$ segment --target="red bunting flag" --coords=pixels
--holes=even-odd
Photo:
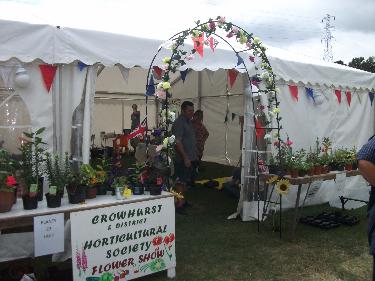
[[[210,49],[211,47],[212,52],[214,52],[216,45],[215,47],[215,42],[213,37],[212,36],[207,39],[207,40],[209,43]]]
[[[42,76],[44,82],[47,90],[49,94],[49,92],[55,76],[57,68],[57,66],[49,65],[39,65],[39,66]]]
[[[235,83],[237,76],[239,72],[235,69],[229,69],[228,71],[229,81],[230,87],[233,87],[234,82]]]
[[[340,105],[341,103],[341,90],[335,90],[335,95],[337,96],[338,102]]]
[[[351,92],[350,91],[346,91],[346,96],[349,107],[350,107],[351,101]]]
[[[161,80],[163,74],[163,70],[157,66],[153,66],[154,78],[157,80]]]
[[[260,121],[256,118],[256,136],[259,140],[259,138],[263,138],[265,135],[265,130]]]
[[[203,56],[204,39],[204,34],[202,33],[201,35],[197,37],[193,37],[192,39],[194,43],[194,48],[202,58]]]
[[[298,86],[296,85],[288,85],[289,87],[290,92],[293,99],[297,101],[298,101]]]

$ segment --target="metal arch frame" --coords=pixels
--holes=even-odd
[[[183,46],[186,39],[193,31],[198,31],[205,32],[207,36],[213,35],[220,39],[229,45],[232,50],[237,56],[242,52],[246,52],[251,50],[251,48],[247,48],[238,52],[229,41],[220,35],[216,33],[216,29],[208,31],[198,29],[213,22],[216,24],[221,22],[217,20],[210,20],[204,23],[196,22],[195,28],[184,30],[175,34],[167,40],[181,39],[180,42],[176,40],[177,44],[175,48],[177,51],[179,47]],[[273,90],[274,105],[278,108],[279,102],[277,98],[275,78],[271,65],[266,55],[264,50],[260,48],[259,52],[259,56],[267,65],[271,70],[272,74],[271,92]],[[257,138],[255,136],[256,159],[257,163],[256,176],[256,184],[258,207],[258,232],[260,229],[260,222],[259,218],[260,210],[259,198],[260,190],[260,181],[258,173],[259,171],[259,155],[258,150],[259,146]],[[146,83],[146,92],[149,86],[154,86],[156,85],[148,85],[151,77],[151,70],[154,64],[156,58],[164,46],[160,46],[150,63],[147,74]],[[278,153],[281,157],[281,150],[280,146],[281,142],[280,133],[281,129],[280,120],[281,119],[278,112],[276,112],[276,121],[277,127],[275,128],[267,128],[272,130],[276,129],[278,137]],[[228,31],[233,27],[236,27],[244,32],[247,37],[253,38],[253,33],[249,33],[241,27],[232,23],[224,22],[223,24],[230,24]],[[254,127],[254,137],[257,129],[256,124],[256,116],[255,114],[256,110],[254,102],[255,100],[254,96],[252,95],[252,104]],[[244,61],[236,66],[242,65],[246,73],[252,94],[253,93],[252,88],[251,77]],[[148,128],[148,97],[146,94],[146,127]],[[166,119],[168,121],[168,90],[165,101]],[[146,153],[148,153],[149,136],[147,131],[146,136]],[[175,53],[173,52],[169,63],[169,67],[174,58]],[[165,132],[168,132],[168,125],[166,123]],[[281,209],[280,211],[280,226],[281,224]],[[263,90],[258,90],[261,92],[268,92]],[[167,149],[167,156],[169,155],[168,147]],[[167,157],[168,165],[169,165],[169,157]],[[280,229],[280,238],[281,236],[281,227]],[[167,75],[169,76],[169,69]],[[169,187],[169,180],[168,183],[168,189]],[[182,33],[182,37],[178,37],[181,35]],[[244,153],[242,149],[242,155]]]

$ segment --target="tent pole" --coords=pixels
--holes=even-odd
[[[197,107],[200,111],[201,110],[201,106],[202,92],[202,71],[198,71],[198,93],[197,91],[198,98],[198,102]]]

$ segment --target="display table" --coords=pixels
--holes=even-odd
[[[93,199],[86,200],[84,204],[69,204],[67,196],[63,197],[62,206],[58,208],[47,208],[46,200],[40,201],[36,210],[23,210],[22,199],[18,199],[10,212],[0,214],[0,230],[24,226],[33,226],[34,217],[50,215],[63,213],[65,218],[71,220],[71,242],[73,277],[74,281],[97,280],[104,274],[113,274],[114,280],[128,280],[163,270],[167,270],[168,277],[175,278],[175,219],[174,196],[166,191],[157,196],[145,195],[134,195],[130,198],[117,201],[115,196],[108,195],[98,196]]]
[[[350,171],[334,171],[324,174],[318,175],[308,176],[293,178],[287,174],[281,178],[287,179],[292,185],[296,185],[298,189],[297,190],[297,195],[294,210],[294,218],[292,222],[291,229],[291,234],[292,238],[294,237],[297,225],[299,220],[300,212],[304,206],[304,205],[312,183],[318,181],[335,180],[337,175],[338,174],[345,173],[346,177],[350,177],[360,175],[360,172],[357,170]],[[300,201],[302,186],[304,184],[309,184],[302,204],[300,207]],[[271,174],[261,174],[260,179],[265,181],[277,175]],[[268,184],[266,184],[266,190],[268,190]],[[349,200],[353,200],[355,199],[346,198]],[[276,187],[274,183],[273,188]],[[266,199],[267,197],[267,192],[266,193]],[[272,196],[272,190],[271,193]]]
[[[46,198],[42,201],[38,202],[38,208],[33,210],[23,210],[22,198],[18,198],[16,203],[12,208],[10,212],[0,213],[0,230],[33,225],[33,217],[38,216],[60,213],[64,213],[66,219],[70,218],[70,213],[73,212],[107,207],[152,200],[162,198],[173,197],[173,195],[167,192],[162,192],[161,195],[154,196],[146,195],[133,195],[130,199],[116,200],[116,196],[106,195],[100,195],[93,199],[86,200],[85,203],[79,204],[70,204],[68,201],[67,193],[62,199],[61,207],[55,208],[48,208],[47,205]]]

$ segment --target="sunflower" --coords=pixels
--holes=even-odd
[[[289,187],[290,189],[291,183],[290,184],[289,180],[283,179],[279,181],[278,181],[277,185],[276,190],[280,195],[286,195],[289,191]]]
[[[266,181],[266,184],[271,184],[275,183],[278,179],[278,176],[274,175],[276,176],[273,176]]]

